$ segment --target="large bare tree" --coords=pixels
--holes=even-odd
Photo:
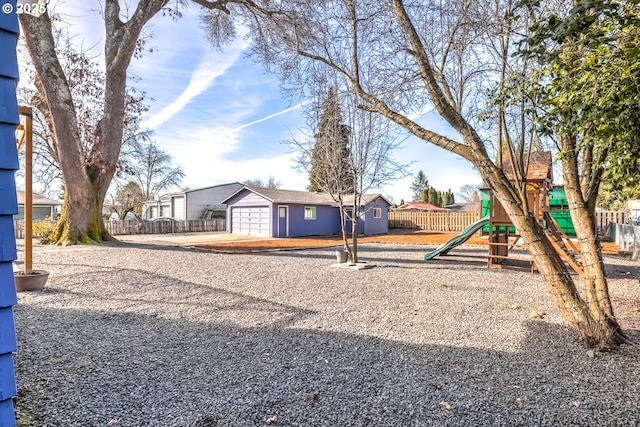
[[[84,154],[77,104],[80,100],[74,98],[56,50],[53,25],[48,12],[38,17],[25,14],[19,15],[27,46],[37,74],[36,81],[45,97],[47,119],[50,124],[65,187],[64,203],[57,229],[52,238],[62,243],[100,241],[110,238],[102,221],[102,206],[108,189],[117,167],[123,136],[127,80],[127,69],[134,53],[143,27],[151,18],[167,4],[166,0],[141,1],[129,21],[123,22],[118,1],[109,0],[104,3],[105,41],[105,68],[101,115],[92,136],[92,144],[90,153]]]
[[[103,88],[105,77],[100,65],[87,51],[74,45],[67,28],[60,28],[53,31],[57,55],[75,103],[83,157],[90,158],[95,132],[102,115]],[[38,83],[38,87],[34,85],[25,85],[18,88],[19,99],[22,104],[34,106],[34,136],[33,140],[34,162],[34,177],[41,186],[45,194],[60,194],[62,176],[56,141],[53,137],[53,125],[46,98],[42,90],[42,85]],[[135,148],[135,144],[150,132],[140,132],[141,114],[148,110],[145,100],[145,95],[129,85],[126,90],[123,130],[123,146],[129,145],[131,149]],[[36,72],[31,62],[25,60],[20,71],[22,79],[28,82],[36,82]],[[26,49],[21,42],[18,50],[27,55]],[[121,161],[119,172],[124,169]]]
[[[614,346],[626,340],[611,309],[606,280],[601,275],[602,258],[597,249],[597,240],[580,237],[585,264],[599,264],[594,268],[585,268],[586,299],[578,290],[576,283],[542,227],[530,213],[526,192],[527,153],[536,148],[532,141],[521,139],[524,143],[519,146],[504,133],[505,153],[511,157],[516,180],[509,180],[496,159],[496,146],[486,143],[475,122],[477,110],[468,107],[476,103],[473,95],[487,90],[487,82],[499,82],[501,71],[499,67],[478,67],[489,55],[486,37],[501,37],[505,21],[514,18],[510,13],[498,13],[491,17],[496,25],[486,25],[487,15],[480,13],[482,6],[472,1],[450,2],[435,0],[391,0],[383,2],[371,0],[330,0],[322,1],[292,0],[275,5],[255,20],[255,15],[244,23],[252,27],[256,52],[267,65],[279,73],[291,87],[303,93],[308,90],[308,76],[313,70],[324,67],[338,73],[360,98],[360,108],[383,116],[425,141],[461,156],[474,165],[488,184],[527,244],[548,290],[565,320],[591,345],[605,348]],[[430,105],[459,133],[459,140],[454,140],[422,126],[412,118],[414,113]],[[572,202],[574,212],[588,214],[584,205]],[[503,2],[496,2],[497,10],[506,10]],[[502,51],[510,52],[506,45]]]
[[[52,238],[59,243],[68,244],[106,240],[111,238],[103,225],[101,213],[107,191],[117,169],[123,138],[123,130],[126,126],[125,108],[127,97],[127,69],[134,54],[139,51],[142,31],[146,23],[159,12],[163,11],[176,17],[180,15],[180,8],[186,6],[187,0],[139,0],[134,10],[122,11],[118,0],[104,0],[102,13],[105,33],[104,56],[104,79],[99,97],[99,117],[90,135],[83,135],[81,110],[78,106],[82,99],[74,95],[60,58],[56,52],[56,41],[54,25],[48,11],[38,17],[23,13],[19,17],[27,47],[36,71],[35,83],[43,95],[44,104],[38,107],[45,114],[51,133],[65,188],[64,203],[57,229]],[[228,22],[228,0],[193,0],[207,10],[221,22]],[[212,41],[222,43],[234,34],[232,26],[222,25],[213,32]],[[251,0],[237,0],[238,4],[254,4]],[[90,147],[83,145],[89,140]]]

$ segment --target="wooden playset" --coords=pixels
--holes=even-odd
[[[542,225],[546,235],[554,248],[573,270],[582,276],[583,272],[579,260],[580,252],[567,236],[550,213],[549,194],[552,188],[553,175],[552,170],[552,157],[550,151],[532,152],[524,169],[526,173],[527,199],[529,209],[538,223]],[[488,268],[518,268],[508,263],[510,250],[516,246],[520,238],[505,210],[491,190],[489,201],[489,239]],[[503,167],[504,172],[508,179],[515,180],[515,175],[513,167],[510,162],[506,162]],[[536,270],[535,263],[531,257],[520,257],[510,258],[529,263],[531,272]]]

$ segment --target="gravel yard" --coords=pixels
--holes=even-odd
[[[249,254],[220,254],[160,246],[114,243],[91,247],[35,247],[34,267],[52,272],[45,291],[20,294],[15,314],[19,345],[15,360],[19,391],[16,405],[20,426],[174,426],[197,427],[230,426],[572,426],[640,426],[640,349],[624,346],[618,352],[590,354],[564,326],[537,274],[486,269],[486,248],[458,247],[448,257],[423,263],[424,246],[363,243],[360,257],[377,268],[358,271],[331,268],[333,248]],[[640,342],[640,263],[613,256],[607,258],[611,292],[619,318],[631,337]],[[546,312],[544,319],[529,319],[533,310]]]

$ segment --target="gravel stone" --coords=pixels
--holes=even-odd
[[[112,243],[68,248],[36,246],[33,266],[51,272],[46,290],[20,294],[15,314],[19,345],[15,358],[18,392],[16,410],[21,426],[129,426],[483,426],[634,426],[640,424],[640,355],[637,348],[624,346],[616,352],[590,354],[564,324],[537,274],[486,268],[486,248],[458,247],[446,257],[423,263],[424,245],[362,244],[360,258],[377,267],[358,271],[332,268],[334,249],[325,249],[229,255],[160,246]],[[639,263],[616,257],[607,257],[610,290],[620,321],[631,337],[640,341]],[[545,312],[542,320],[529,318],[533,311]]]

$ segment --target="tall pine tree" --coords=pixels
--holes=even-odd
[[[355,184],[350,151],[348,147],[350,130],[343,122],[342,114],[335,91],[330,88],[319,118],[318,132],[315,136],[315,143],[312,155],[308,191],[315,192],[328,192],[346,194],[352,194],[355,189]]]
[[[426,202],[428,199],[425,194],[425,192],[429,187],[429,181],[428,179],[422,170],[420,170],[417,175],[410,188],[413,194],[413,202]]]

